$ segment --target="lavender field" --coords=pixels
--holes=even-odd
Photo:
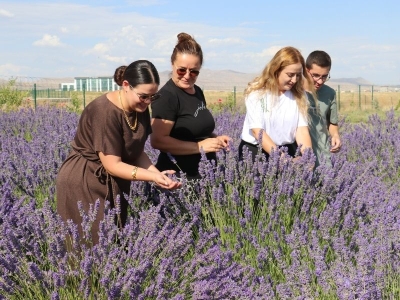
[[[295,163],[275,152],[267,163],[260,158],[254,165],[249,159],[238,164],[237,151],[244,114],[228,111],[215,111],[218,133],[230,135],[234,140],[229,152],[218,154],[218,163],[201,162],[202,179],[197,186],[184,185],[180,190],[160,195],[160,205],[154,207],[144,194],[144,183],[132,183],[130,202],[130,217],[126,226],[121,230],[113,223],[118,210],[108,208],[100,228],[98,245],[90,247],[90,227],[99,206],[95,206],[87,213],[82,211],[84,236],[79,238],[75,224],[63,224],[55,212],[55,179],[58,169],[67,155],[79,118],[77,114],[52,107],[38,107],[36,111],[28,109],[0,114],[0,299],[400,299],[400,120],[390,111],[383,120],[373,115],[366,124],[352,124],[342,121],[341,127],[343,146],[341,152],[333,157],[333,167],[320,167],[312,172],[313,155],[308,153]],[[154,162],[158,153],[147,144],[147,152]],[[65,237],[72,238],[72,251],[66,251]],[[80,238],[88,243],[78,244]]]

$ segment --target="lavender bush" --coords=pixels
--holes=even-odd
[[[72,140],[75,133],[79,117],[75,114],[66,111],[53,108],[49,108],[41,106],[35,111],[31,109],[24,109],[8,113],[1,112],[0,122],[1,126],[0,133],[0,146],[1,150],[0,159],[0,166],[2,170],[0,177],[0,183],[12,182],[12,189],[14,194],[24,196],[28,196],[36,199],[36,201],[41,202],[47,197],[53,199],[55,191],[55,178],[58,170],[62,163],[67,157],[69,149],[69,142]]]
[[[254,164],[248,154],[243,162],[238,162],[237,151],[244,114],[221,110],[215,113],[218,132],[234,137],[229,151],[218,153],[218,162],[201,161],[200,170],[204,178],[195,184],[186,184],[181,190],[160,195],[160,205],[153,207],[143,193],[143,183],[132,183],[132,192],[129,198],[131,215],[126,226],[121,231],[114,222],[116,211],[107,207],[105,217],[100,227],[100,244],[91,247],[90,225],[98,209],[97,205],[88,212],[82,212],[84,236],[79,238],[75,223],[63,224],[55,212],[54,182],[57,171],[69,150],[69,143],[74,135],[79,116],[56,108],[39,108],[36,112],[28,110],[0,114],[0,165],[2,169],[0,203],[0,299],[42,298],[47,299],[342,299],[400,299],[399,253],[400,243],[400,159],[397,153],[400,146],[399,120],[390,111],[384,120],[372,115],[368,123],[355,125],[342,120],[342,137],[344,145],[340,153],[332,156],[333,167],[321,166],[313,171],[313,153],[306,153],[296,164],[276,151],[267,163],[260,155]],[[147,152],[154,162],[159,152],[147,145]],[[77,243],[82,237],[87,243]]]
[[[258,288],[267,285],[261,281],[254,282],[255,278],[252,269],[231,261],[232,252],[222,251],[217,239],[218,233],[199,231],[195,243],[192,228],[198,221],[194,219],[189,223],[181,222],[177,224],[167,219],[161,218],[157,207],[142,211],[139,219],[130,219],[122,231],[115,225],[114,220],[116,211],[107,208],[105,218],[100,227],[100,240],[98,245],[88,248],[85,243],[78,243],[77,225],[70,223],[63,225],[47,202],[40,208],[34,208],[34,199],[23,206],[19,200],[15,201],[2,223],[2,239],[0,244],[1,288],[2,295],[8,299],[13,298],[46,299],[50,297],[57,299],[186,299],[189,294],[195,299],[213,298],[230,299],[256,296]],[[90,244],[90,224],[95,216],[98,208],[93,207],[87,214],[83,214],[84,239]],[[69,243],[69,251],[67,251],[64,241],[67,236]]]

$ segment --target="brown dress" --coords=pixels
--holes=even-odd
[[[135,131],[131,130],[124,118],[123,111],[112,103],[104,94],[88,104],[82,113],[74,139],[71,143],[72,148],[71,152],[60,168],[56,179],[57,211],[64,221],[71,219],[78,225],[79,233],[82,238],[81,218],[78,208],[78,201],[82,202],[83,208],[87,214],[91,203],[93,207],[96,201],[100,199],[100,205],[98,213],[91,230],[93,244],[98,244],[98,235],[99,223],[104,217],[104,205],[106,199],[114,208],[114,200],[119,193],[121,200],[121,218],[123,225],[126,220],[128,204],[122,193],[130,194],[130,181],[114,177],[106,172],[98,156],[99,152],[109,155],[119,156],[123,162],[134,165],[135,161],[142,153],[148,136],[151,132],[150,115],[148,110],[142,113],[138,113],[137,127]],[[136,112],[127,113],[132,125],[135,121]]]

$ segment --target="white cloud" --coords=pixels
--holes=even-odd
[[[10,18],[14,17],[14,14],[6,10],[2,9],[0,9],[0,16],[2,16]]]
[[[222,39],[212,38],[214,39],[209,39],[208,42],[209,44],[218,45],[226,45],[239,44],[243,45],[246,44],[246,41],[242,39],[238,38],[226,38]]]
[[[14,31],[13,37],[22,36],[34,41],[36,46],[51,45],[60,45],[64,38],[64,34],[68,33],[68,47],[60,47],[55,60],[48,61],[47,65],[63,65],[62,70],[66,74],[81,75],[85,72],[92,75],[109,72],[121,63],[126,64],[141,58],[151,60],[160,71],[170,69],[170,57],[177,40],[177,34],[185,30],[194,36],[203,48],[206,62],[210,61],[208,57],[211,47],[224,50],[224,45],[211,44],[207,47],[209,38],[221,38],[230,37],[235,38],[230,40],[226,39],[224,43],[231,42],[233,46],[243,46],[234,43],[246,40],[252,29],[246,28],[214,27],[203,23],[189,22],[182,23],[174,20],[175,18],[165,17],[171,12],[167,10],[160,16],[138,14],[134,8],[119,10],[111,9],[105,6],[92,7],[87,5],[46,3],[38,12],[33,4],[24,6],[24,10],[17,12],[23,21]],[[31,64],[40,61],[39,57],[46,57],[48,51],[52,51],[51,47],[41,47],[41,49],[32,51],[32,57],[38,57],[25,62]],[[48,74],[55,71],[54,67],[43,68],[42,65],[36,68],[31,72]],[[58,30],[43,36],[48,29],[46,24],[52,24]],[[225,58],[225,54],[219,51],[214,61],[218,62]],[[19,6],[18,5],[11,6],[8,10],[15,11]],[[151,2],[147,4],[159,5],[161,1]],[[97,21],[101,19],[108,19],[106,23]],[[91,11],[90,17],[86,14],[89,7]],[[76,67],[73,71],[67,68],[72,66]],[[29,26],[32,22],[38,26]],[[20,53],[18,47],[14,53]],[[140,1],[132,1],[132,5]],[[140,0],[141,4],[147,1]],[[5,35],[0,33],[0,38]],[[37,40],[39,35],[41,39]]]
[[[147,1],[139,0],[130,0],[126,1],[127,4],[133,6],[153,6],[158,5],[167,4],[167,1],[159,0],[145,0]]]
[[[140,28],[131,25],[123,27],[118,35],[120,37],[122,37],[138,46],[145,47],[146,45],[145,38],[142,33],[146,28]]]
[[[238,25],[241,26],[252,26],[256,27],[267,23],[264,21],[245,21],[247,22],[242,22]]]
[[[171,62],[169,61],[171,60],[163,58],[159,58],[155,57],[157,58],[145,58],[143,59],[148,59],[150,61],[155,64],[166,64],[167,62]]]
[[[317,33],[310,31],[305,35],[272,26],[275,18],[258,21],[246,17],[235,19],[233,23],[215,23],[211,18],[209,22],[196,17],[196,13],[205,14],[200,10],[207,7],[200,7],[190,19],[180,18],[189,10],[164,4],[167,0],[129,0],[120,2],[100,1],[98,5],[93,5],[93,1],[85,2],[67,1],[61,2],[41,1],[39,10],[37,3],[6,0],[0,6],[0,21],[6,22],[9,29],[0,31],[2,46],[1,56],[4,62],[15,64],[8,66],[13,74],[30,71],[32,76],[70,76],[109,74],[120,64],[127,64],[138,59],[145,58],[155,63],[158,70],[170,70],[170,57],[177,40],[177,34],[183,31],[192,34],[204,49],[204,68],[217,69],[230,69],[243,72],[258,73],[281,47],[276,45],[294,45],[305,55],[315,49],[324,49],[331,55],[334,63],[333,71],[343,77],[356,77],[361,75],[372,81],[391,80],[396,83],[400,82],[399,72],[388,73],[395,67],[400,68],[399,48],[398,41],[394,38],[377,43],[373,37],[368,38],[367,31],[360,31],[359,35],[349,37],[345,34],[329,33],[329,41],[322,37],[316,37]],[[159,5],[153,10],[141,10],[134,6]],[[18,18],[18,22],[7,22],[10,17]],[[57,30],[48,32],[49,23]],[[0,74],[5,72],[5,65],[2,65]],[[25,69],[20,72],[17,68],[24,65]],[[34,40],[34,45],[43,47],[31,47]],[[32,51],[25,51],[29,46]]]
[[[60,41],[60,40],[55,34],[54,36],[47,34],[46,34],[41,38],[43,39],[38,40],[33,43],[34,46],[45,46],[58,47],[63,45]]]
[[[107,60],[108,61],[109,61],[121,64],[125,64],[127,60],[127,58],[125,57],[119,57],[108,55],[104,55],[103,58]]]
[[[167,38],[162,38],[158,40],[154,41],[153,48],[153,50],[158,51],[162,51],[167,53],[171,53],[173,48],[174,48],[176,41],[176,36],[172,36]]]
[[[91,49],[83,53],[85,54],[92,57],[97,57],[97,59],[103,60],[115,63],[122,64],[126,62],[127,58],[123,56],[114,56],[109,54],[111,51],[111,47],[104,43],[98,43]],[[104,67],[104,65],[106,64],[102,63]]]
[[[260,51],[247,51],[235,52],[219,51],[207,52],[207,61],[212,61],[216,63],[221,60],[222,56],[224,62],[229,64],[230,62],[234,61],[236,65],[242,65],[238,68],[230,67],[236,70],[247,72],[254,72],[260,65],[264,66],[276,53],[276,52],[282,48],[281,46],[272,46],[267,48]]]
[[[360,44],[359,49],[364,50],[369,50],[373,52],[388,52],[399,51],[400,47],[399,46],[389,45],[381,45],[373,44],[370,44],[366,45],[361,45]]]
[[[2,64],[4,65],[0,65],[0,74],[9,76],[7,75],[9,74],[13,76],[16,74],[19,74],[25,67],[18,66],[13,64]]]
[[[147,44],[143,41],[145,40],[140,39],[136,39],[135,42],[135,44],[140,46],[145,47],[146,45]]]
[[[207,51],[205,54],[205,67],[210,68],[226,69],[230,69],[242,72],[253,73],[258,73],[272,58],[283,46],[276,45],[263,49],[250,49],[254,51],[250,51],[249,49],[242,51],[230,51],[225,47],[211,51]]]
[[[105,44],[103,43],[99,43],[97,44],[93,47],[92,51],[98,53],[104,53],[102,54],[109,52],[110,48]]]
[[[265,49],[260,53],[259,52],[258,56],[263,57],[273,57],[276,53],[277,52],[283,47],[281,46],[272,46]]]

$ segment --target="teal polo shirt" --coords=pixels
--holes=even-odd
[[[330,135],[328,130],[329,124],[338,125],[338,115],[336,97],[336,93],[334,89],[324,84],[320,88],[317,92],[318,100],[316,104],[311,94],[307,93],[310,105],[308,113],[310,118],[309,123],[309,130],[312,142],[313,151],[316,157],[316,167],[320,164],[323,158],[327,163],[331,164],[330,157],[331,155],[330,150],[331,146],[330,139]]]

